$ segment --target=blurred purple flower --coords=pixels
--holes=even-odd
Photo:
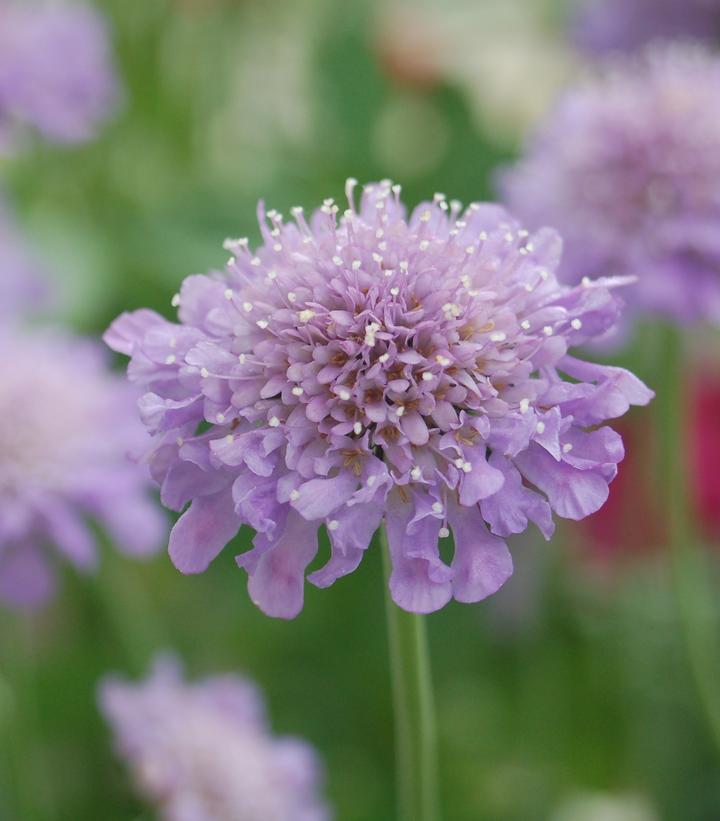
[[[0,320],[6,320],[19,314],[26,315],[35,311],[46,301],[49,289],[41,264],[24,240],[9,210],[0,196]]]
[[[113,729],[119,753],[129,762],[139,793],[157,808],[163,821],[326,821],[330,816],[318,794],[320,771],[314,752],[305,742],[291,738],[273,737],[268,729],[260,696],[250,683],[236,675],[215,676],[193,684],[184,681],[177,663],[172,658],[158,658],[151,674],[143,683],[133,684],[112,678],[102,681],[99,692],[101,709]]]
[[[57,554],[82,570],[91,570],[96,562],[95,538],[83,518],[88,515],[103,525],[121,549],[131,554],[145,554],[161,545],[164,518],[146,495],[149,482],[144,470],[127,460],[127,450],[142,448],[147,436],[135,417],[134,394],[125,381],[107,372],[102,350],[95,344],[58,332],[25,332],[6,326],[0,328],[0,508],[0,600],[13,607],[30,607],[40,604],[52,594],[54,578],[46,548],[52,544]]]
[[[717,103],[720,98],[720,61],[694,44],[652,46],[638,57],[615,57],[599,74],[567,93],[529,142],[524,160],[502,174],[500,182],[509,206],[532,227],[551,224],[562,233],[566,243],[561,277],[575,283],[583,277],[611,274],[636,274],[639,282],[626,293],[637,310],[660,313],[682,323],[703,320],[720,323],[720,119],[717,115]]]
[[[93,137],[99,124],[110,115],[118,101],[119,89],[111,57],[108,36],[104,22],[98,12],[87,6],[75,4],[50,5],[34,0],[0,0],[0,143],[12,144],[17,128],[32,127],[47,139],[62,143],[82,142]]]
[[[148,389],[140,404],[143,420],[156,439],[151,464],[166,506],[178,511],[191,502],[170,537],[170,555],[181,572],[202,572],[245,522],[257,531],[253,549],[236,559],[248,572],[250,597],[267,614],[291,619],[302,609],[305,569],[316,555],[318,526],[326,525],[333,551],[330,561],[307,578],[325,588],[357,567],[376,529],[385,519],[393,567],[390,586],[395,603],[410,611],[430,613],[454,599],[473,603],[495,592],[513,572],[504,538],[535,522],[548,539],[553,529],[551,511],[578,520],[601,507],[623,452],[621,438],[601,423],[649,400],[652,392],[625,370],[586,363],[567,355],[568,347],[599,336],[614,324],[621,308],[607,288],[619,283],[609,280],[569,289],[558,285],[555,275],[561,240],[549,229],[530,236],[499,206],[472,204],[460,218],[461,205],[440,195],[416,208],[406,222],[398,187],[386,182],[365,187],[358,212],[348,183],[349,210],[338,220],[335,202],[328,199],[307,223],[299,207],[288,225],[277,212],[258,209],[264,244],[253,254],[245,238],[225,243],[232,255],[225,272],[188,277],[176,299],[181,324],[173,324],[148,309],[119,317],[105,336],[110,347],[131,357],[129,379]],[[450,566],[441,557],[438,543],[453,531],[455,550]]]
[[[571,36],[574,42],[584,52],[600,55],[614,51],[630,51],[646,45],[652,40],[661,39],[695,38],[709,42],[720,42],[720,2],[716,0],[589,0],[580,4],[571,19]]]

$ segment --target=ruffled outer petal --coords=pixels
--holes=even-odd
[[[229,488],[210,496],[203,496],[196,498],[174,526],[170,536],[169,547],[169,554],[177,569],[186,574],[203,572],[222,549],[236,534],[241,524],[235,512],[231,490]]]
[[[496,592],[512,574],[513,570],[512,558],[504,541],[489,533],[479,509],[475,506],[468,508],[453,504],[449,510],[449,521],[453,534],[455,546],[455,555],[452,563],[453,577],[452,586],[454,598],[462,602],[477,602]]]
[[[317,554],[317,525],[307,521],[292,511],[288,516],[284,530],[277,540],[262,547],[260,556],[254,561],[252,555],[255,551],[236,557],[237,563],[249,571],[248,589],[252,602],[269,616],[287,619],[295,618],[302,609],[304,597],[304,570]]]

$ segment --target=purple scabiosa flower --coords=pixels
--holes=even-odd
[[[599,74],[567,93],[530,141],[524,158],[500,178],[508,205],[531,226],[554,225],[562,234],[566,243],[562,277],[570,281],[611,273],[637,275],[638,283],[626,293],[634,308],[647,312],[658,312],[679,322],[707,321],[720,323],[720,121],[715,114],[720,91],[720,60],[699,47],[687,44],[652,46],[641,55],[612,59]]]
[[[100,346],[59,332],[24,332],[7,326],[0,328],[0,501],[0,601],[13,607],[31,607],[42,603],[52,592],[54,579],[49,549],[81,570],[91,570],[96,561],[95,539],[84,517],[89,517],[101,524],[124,552],[143,555],[160,545],[164,518],[146,495],[149,481],[143,469],[127,460],[127,450],[141,448],[147,435],[137,421],[134,406],[136,396],[124,380],[108,373]]]
[[[720,41],[720,2],[716,0],[588,0],[578,5],[571,19],[571,37],[578,48],[589,54],[600,55],[616,51],[630,51],[643,47],[653,40],[666,39],[691,38],[713,43]]]
[[[386,524],[393,569],[389,585],[396,604],[412,612],[431,612],[454,599],[473,603],[495,592],[511,574],[512,564],[504,539],[534,521],[548,538],[553,530],[552,513],[578,520],[601,507],[623,452],[620,437],[601,423],[651,399],[651,391],[625,370],[586,363],[569,355],[568,348],[605,332],[616,321],[620,306],[608,289],[615,280],[562,288],[554,277],[562,243],[552,230],[530,235],[499,206],[474,203],[465,211],[439,194],[406,216],[397,187],[388,182],[366,186],[356,209],[351,179],[348,183],[349,209],[338,218],[338,206],[330,199],[307,221],[300,208],[293,209],[294,222],[285,223],[279,213],[258,208],[263,245],[253,254],[244,238],[225,243],[232,255],[224,273],[188,277],[173,302],[179,307],[179,325],[145,309],[119,317],[105,336],[110,347],[131,357],[129,378],[146,389],[140,411],[156,442],[151,461],[165,504],[178,512],[191,502],[171,532],[169,553],[181,572],[202,572],[245,522],[257,531],[253,548],[236,559],[248,571],[250,597],[268,615],[291,618],[302,609],[305,569],[316,555],[318,526],[326,525],[332,547],[332,559],[308,578],[321,588],[356,569],[379,524]],[[441,557],[438,543],[454,533],[454,556],[449,565]]]
[[[35,310],[45,302],[49,290],[41,264],[25,242],[9,210],[0,197],[0,320],[7,320],[19,314],[25,315]]]
[[[326,821],[331,816],[319,796],[320,769],[312,748],[295,738],[273,737],[268,729],[260,695],[249,682],[236,675],[215,676],[192,684],[183,680],[177,661],[163,656],[156,661],[151,675],[142,683],[134,684],[113,678],[104,679],[99,690],[100,706],[114,733],[118,750],[130,765],[139,793],[156,807],[163,821]]]
[[[52,5],[36,0],[0,0],[0,142],[11,143],[18,128],[31,127],[48,140],[64,143],[82,142],[93,137],[100,122],[109,116],[118,101],[118,83],[110,55],[110,47],[104,22],[98,12],[87,6],[75,4]]]

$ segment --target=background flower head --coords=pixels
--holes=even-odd
[[[621,439],[601,423],[649,400],[651,393],[627,371],[583,362],[568,355],[568,348],[604,333],[616,320],[621,307],[603,282],[562,288],[555,277],[561,242],[552,230],[529,235],[499,206],[474,204],[465,210],[439,194],[406,217],[397,187],[388,182],[365,186],[357,211],[350,179],[345,213],[329,198],[308,222],[298,207],[291,222],[259,206],[263,245],[253,253],[244,238],[225,243],[232,254],[224,273],[188,277],[173,302],[179,307],[179,325],[145,309],[119,318],[105,336],[109,346],[131,356],[130,379],[146,389],[140,411],[156,442],[150,459],[166,505],[178,511],[190,502],[170,538],[170,557],[183,572],[201,572],[245,522],[257,531],[253,549],[236,559],[248,572],[251,599],[268,614],[293,618],[302,607],[305,569],[317,553],[317,529],[325,524],[332,544],[332,559],[308,578],[321,588],[356,569],[377,527],[385,520],[393,566],[390,586],[394,600],[409,611],[430,612],[454,598],[472,603],[496,591],[510,575],[513,566],[504,539],[534,521],[548,538],[553,531],[552,512],[578,520],[601,507],[623,452]],[[438,542],[453,533],[455,552],[450,565],[441,558]]]
[[[695,38],[703,41],[720,42],[720,4],[715,0],[586,0],[579,4],[572,17],[572,39],[581,50],[591,54],[601,55],[616,51],[631,51],[658,39]]]
[[[326,821],[330,817],[319,795],[319,766],[312,748],[298,739],[271,736],[259,694],[249,682],[233,674],[214,676],[194,683],[184,682],[177,662],[166,657],[157,659],[147,680],[134,684],[111,677],[102,681],[99,692],[101,709],[113,730],[118,751],[130,766],[139,792],[156,808],[164,821]]]
[[[86,518],[97,520],[121,548],[131,554],[145,554],[160,546],[163,518],[148,498],[148,478],[145,470],[127,459],[128,450],[139,450],[147,436],[137,422],[134,406],[135,394],[123,380],[107,371],[102,350],[95,344],[58,331],[23,331],[9,327],[0,328],[0,419],[0,599],[13,606],[31,606],[44,601],[52,592],[53,580],[49,550],[85,571],[96,565],[95,540]]]
[[[720,90],[720,60],[694,44],[654,45],[638,56],[611,59],[600,73],[566,94],[529,142],[525,157],[501,176],[501,184],[509,205],[532,226],[551,224],[560,230],[567,244],[562,276],[573,283],[588,275],[619,274],[638,275],[638,284],[627,290],[628,299],[641,311],[658,312],[680,321],[720,320],[720,122],[715,114]]]
[[[34,0],[0,0],[0,142],[12,142],[17,130],[28,127],[37,131],[46,139],[62,143],[72,143],[84,141],[92,137],[100,123],[108,117],[117,103],[119,88],[111,57],[108,35],[101,15],[89,6],[78,4],[50,4]]]
[[[10,210],[0,198],[0,320],[7,320],[20,313],[26,314],[32,312],[45,302],[49,288],[42,265],[26,242],[14,220]]]

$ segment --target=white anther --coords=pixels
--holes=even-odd
[[[179,436],[176,439],[176,444],[178,447],[182,447],[184,445],[184,441],[183,437]]]
[[[371,475],[367,477],[366,483],[368,487],[371,487],[375,484],[377,477],[376,475]]]
[[[298,397],[303,395],[304,394],[304,390],[301,386],[296,386],[292,388],[291,392],[294,396]]]
[[[338,256],[333,256],[332,260],[335,265],[338,266],[342,266],[343,264],[343,260]]]
[[[300,497],[300,492],[296,489],[292,489],[289,495],[289,498],[291,502],[297,501]]]
[[[361,265],[362,264],[360,260],[354,260],[351,265],[352,270],[356,270],[360,269]]]
[[[234,438],[232,434],[227,434],[224,438],[226,444],[231,444],[234,442]]]
[[[207,368],[203,367],[200,370],[200,374],[203,379],[204,379],[208,378],[209,374],[209,372]]]
[[[543,434],[546,428],[545,423],[542,421],[538,421],[536,426],[536,430],[538,434]]]
[[[543,332],[546,336],[550,336],[553,334],[553,330],[552,326],[548,325],[547,325],[543,327]]]
[[[361,423],[359,422],[355,422],[353,426],[353,430],[356,435],[360,435],[362,433],[363,427]]]
[[[375,237],[378,239],[382,238],[384,234],[384,230],[382,228],[378,228],[375,233]]]
[[[401,271],[406,272],[407,272],[409,266],[409,262],[407,260],[403,260],[399,262],[399,267]]]
[[[245,301],[242,306],[244,311],[248,313],[252,311],[253,309],[253,305],[250,301]]]
[[[166,357],[165,362],[166,365],[171,365],[175,363],[176,361],[176,356],[171,354]]]
[[[507,338],[507,334],[501,331],[490,333],[490,340],[494,342],[504,342]]]
[[[530,293],[534,290],[534,286],[530,283],[526,283],[524,286],[524,289],[529,293]]]
[[[278,275],[276,271],[274,270],[269,270],[267,274],[268,279],[272,281],[276,279]]]
[[[179,293],[177,293],[172,296],[171,303],[172,307],[178,307],[180,304],[180,297]]]
[[[261,265],[261,261],[259,257],[253,257],[250,264],[255,267],[259,267]]]
[[[390,294],[393,296],[397,296],[399,293],[399,289],[398,287],[394,287],[390,289]]]
[[[366,327],[365,331],[364,344],[370,347],[374,346],[376,342],[376,333],[381,327],[379,323],[371,322]]]
[[[539,273],[540,277],[543,281],[547,281],[549,277],[549,273],[546,269],[542,269]]]
[[[449,537],[450,533],[449,529],[448,528],[444,526],[440,528],[439,533],[439,537],[441,538],[445,538]]]
[[[580,330],[582,327],[582,321],[579,319],[575,318],[570,323],[572,328],[576,330]]]
[[[461,468],[464,473],[468,473],[472,471],[472,465],[469,461],[464,461]]]
[[[475,253],[475,246],[469,245],[471,246],[467,246],[465,250],[466,254],[471,255]]]
[[[568,453],[572,451],[573,447],[572,443],[565,443],[562,448],[563,453]]]
[[[259,320],[255,323],[259,328],[263,330],[267,328],[269,324],[267,320]]]
[[[372,257],[375,262],[381,265],[383,261],[383,257],[379,254],[373,251],[372,256]]]
[[[245,364],[247,356],[245,353],[241,353],[238,355],[238,359],[240,363],[241,364]]]
[[[529,402],[530,402],[529,398],[522,398],[519,403],[520,412],[524,414],[528,412],[529,408]]]
[[[419,246],[420,250],[424,251],[428,249],[429,245],[429,241],[427,240],[422,240],[419,244]]]
[[[582,286],[585,287],[590,287],[592,283],[592,281],[588,276],[584,276],[581,281]]]
[[[434,502],[432,506],[432,511],[435,513],[439,514],[443,512],[444,508],[441,502]]]
[[[302,309],[298,314],[298,318],[302,323],[306,323],[310,321],[316,314],[315,310],[309,309]]]
[[[465,461],[462,457],[457,457],[454,461],[455,466],[459,469],[462,469],[463,465],[464,465]]]
[[[337,531],[340,526],[340,524],[338,520],[330,520],[327,525],[328,530],[332,532],[333,531]]]
[[[446,367],[450,365],[452,361],[448,358],[440,354],[438,354],[435,358],[436,358],[436,360],[441,366]]]
[[[384,353],[378,357],[378,362],[383,363],[387,362],[389,358],[389,354],[388,353]]]
[[[461,311],[460,306],[454,303],[445,303],[442,307],[443,312],[446,318],[450,320],[456,318],[460,315]]]
[[[224,414],[222,413],[218,413],[216,417],[216,421],[220,424],[224,423],[226,418]]]
[[[528,320],[523,320],[520,324],[522,329],[526,330],[530,330],[531,324]]]
[[[340,388],[337,393],[340,399],[344,401],[350,400],[351,396],[351,392],[346,388]]]
[[[397,417],[402,417],[405,411],[405,407],[403,406],[398,406],[396,409],[396,413]]]
[[[420,467],[414,466],[410,472],[411,478],[415,481],[419,481],[422,477],[422,471]]]
[[[425,381],[431,381],[434,377],[434,375],[430,372],[425,371],[422,375],[422,380]]]
[[[423,222],[427,222],[431,219],[431,214],[430,210],[426,210],[421,214],[420,219]]]
[[[268,423],[270,427],[279,427],[280,423],[280,420],[277,416],[273,416],[269,419]]]
[[[288,292],[287,294],[287,298],[289,302],[293,303],[297,300],[297,295],[293,292]]]
[[[275,243],[273,246],[273,250],[276,252],[278,252],[282,251],[282,244],[280,243]]]

